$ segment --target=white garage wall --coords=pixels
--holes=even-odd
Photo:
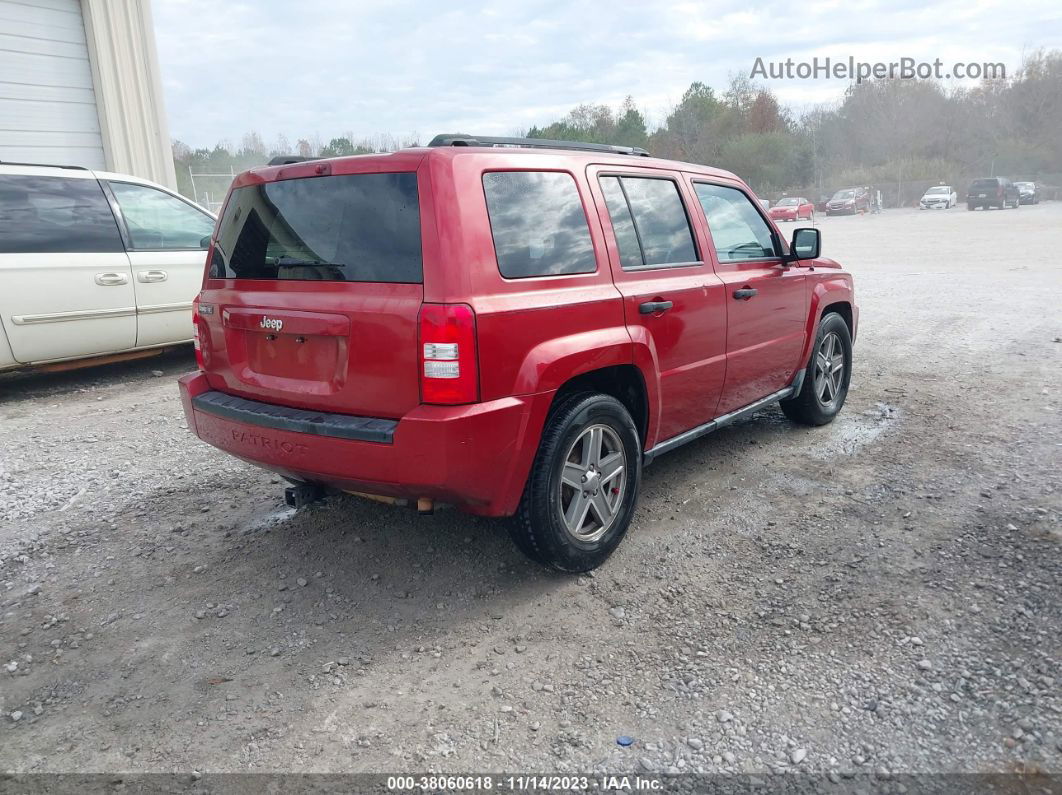
[[[81,6],[79,0],[0,0],[0,160],[75,165],[101,169],[107,167]]]
[[[141,176],[176,189],[176,180],[166,119],[150,4],[150,0],[82,0],[95,95],[98,103],[99,120],[109,170]]]

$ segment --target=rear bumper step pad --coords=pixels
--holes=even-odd
[[[208,391],[191,398],[195,410],[234,421],[271,429],[353,440],[391,444],[398,422],[394,420],[361,417],[304,410],[245,399],[216,391]]]

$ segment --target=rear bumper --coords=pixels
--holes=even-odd
[[[511,397],[467,406],[419,406],[396,422],[348,417],[339,432],[348,437],[297,430],[306,419],[282,407],[248,401],[225,401],[220,393],[212,391],[203,373],[192,373],[178,380],[189,429],[203,440],[235,456],[293,479],[316,483],[340,489],[414,499],[425,497],[459,505],[474,513],[493,516],[510,515],[516,511],[552,398],[553,392]],[[361,427],[380,442],[357,437]]]

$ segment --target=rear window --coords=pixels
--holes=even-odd
[[[596,271],[596,261],[585,212],[573,177],[568,173],[522,171],[518,172],[489,172],[482,176],[490,223],[500,272],[507,278],[518,278],[585,273]]]
[[[694,264],[698,259],[687,215],[675,182],[670,179],[653,177],[603,176],[600,181],[616,234],[622,268]]]
[[[994,178],[990,178],[988,179],[981,179],[975,180],[972,184],[972,188],[994,188],[998,187],[998,180]]]
[[[0,253],[106,253],[123,252],[124,248],[117,224],[101,186],[95,179],[36,176],[0,175]]]
[[[414,283],[422,282],[422,255],[417,175],[412,172],[346,175],[286,180],[238,188],[230,195],[220,227],[211,266],[212,278]]]

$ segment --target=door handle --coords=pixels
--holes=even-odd
[[[152,283],[166,281],[168,277],[167,272],[162,270],[149,270],[145,271],[141,271],[137,273],[137,280],[142,283]]]
[[[672,301],[661,300],[663,301],[653,301],[641,303],[639,306],[639,310],[640,314],[652,314],[669,310],[674,306]]]
[[[128,283],[128,278],[126,274],[114,272],[96,273],[94,280],[97,285],[104,286],[114,286],[123,285]]]
[[[745,288],[741,288],[734,291],[733,296],[736,300],[747,300],[757,295],[759,289],[746,287]]]

